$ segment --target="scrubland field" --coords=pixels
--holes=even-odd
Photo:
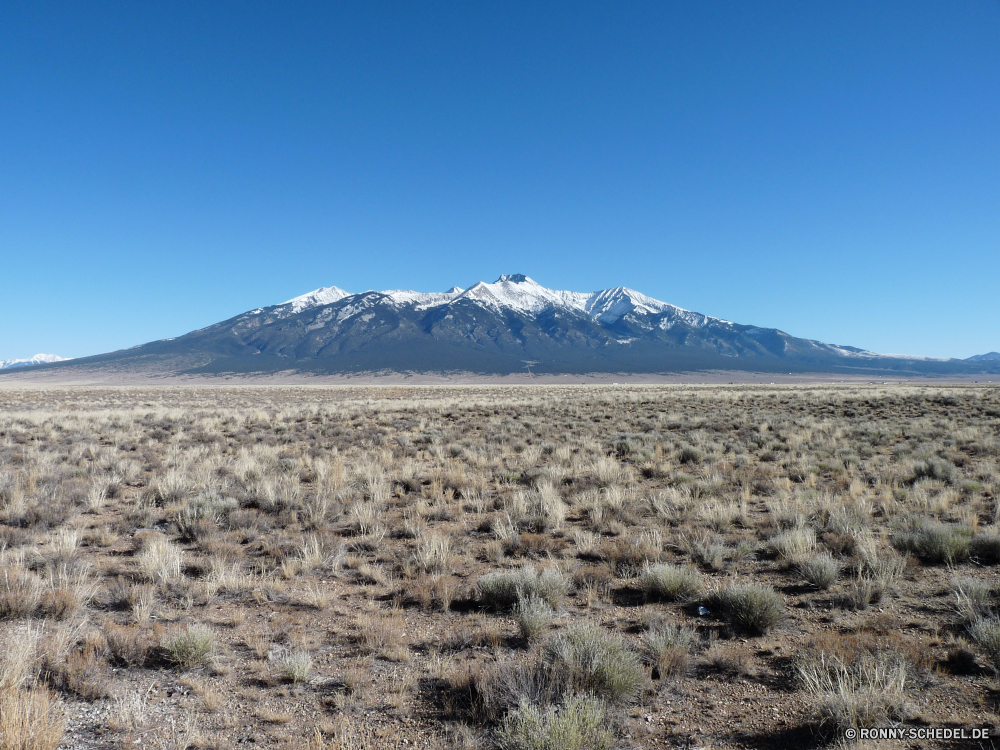
[[[1000,621],[996,617],[1000,543],[1000,389],[992,386],[845,386],[754,387],[11,388],[0,391],[0,749],[100,748],[492,748],[534,750],[680,747],[731,748],[836,746],[855,727],[1000,728]],[[977,747],[976,741],[861,742],[864,747]]]

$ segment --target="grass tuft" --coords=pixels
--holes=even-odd
[[[647,599],[672,601],[688,599],[697,596],[703,589],[702,575],[695,569],[662,563],[645,566],[640,574],[639,583]]]
[[[497,735],[497,745],[502,750],[611,750],[615,745],[614,733],[607,726],[607,711],[603,702],[596,698],[588,696],[570,696],[562,706],[553,706],[543,709],[526,702],[506,717]]]
[[[749,583],[734,583],[723,589],[716,591],[708,599],[708,608],[717,610],[721,616],[734,626],[753,634],[765,634],[784,619],[787,615],[783,598],[770,585],[751,582]]]
[[[184,629],[171,634],[165,637],[162,644],[166,650],[168,660],[182,669],[191,669],[207,665],[211,660],[215,646],[215,637],[214,632],[208,625],[190,625]]]

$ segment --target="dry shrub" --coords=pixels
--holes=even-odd
[[[379,613],[358,615],[355,619],[358,642],[366,652],[378,655],[391,661],[409,661],[408,641],[404,635],[403,623],[401,618],[394,614],[387,615]]]
[[[29,625],[6,633],[0,643],[3,649],[0,661],[0,692],[17,691],[23,686],[28,678],[35,671],[35,658],[41,631]]]
[[[406,585],[404,589],[399,592],[398,598],[403,604],[410,605],[416,604],[426,609],[437,609],[443,611],[447,611],[458,594],[460,586],[460,580],[454,576],[448,575],[421,575]]]
[[[93,598],[97,590],[97,584],[90,579],[87,569],[82,567],[74,569],[66,565],[60,565],[57,569],[50,571],[46,589],[43,593],[38,606],[39,611],[43,616],[57,620],[66,620],[73,616]]]
[[[904,706],[905,690],[909,678],[905,661],[893,652],[863,653],[852,661],[846,662],[836,656],[822,651],[800,659],[797,670],[804,688],[816,705],[821,721],[839,733],[848,728],[872,727],[880,725],[888,719],[901,719]]]
[[[8,690],[0,692],[0,750],[56,750],[62,740],[65,724],[65,720],[50,691],[44,688],[37,688],[24,691]]]
[[[412,559],[417,568],[426,573],[446,573],[450,572],[452,556],[451,551],[451,541],[449,537],[437,534],[425,534],[420,536],[412,554]]]
[[[608,541],[601,545],[599,552],[600,557],[611,565],[616,574],[627,577],[634,575],[645,565],[658,561],[662,555],[663,542],[661,532],[655,528],[635,531]]]
[[[526,532],[517,534],[512,541],[506,545],[505,549],[511,556],[542,558],[551,557],[556,555],[568,546],[566,540],[545,534],[540,534]]]
[[[126,595],[126,599],[134,620],[137,625],[144,626],[148,623],[151,616],[156,599],[156,591],[153,586],[140,584],[131,587]]]
[[[977,534],[972,538],[969,551],[972,558],[981,564],[987,564],[994,565],[1000,562],[1000,534],[994,528]]]
[[[557,703],[572,689],[568,670],[539,659],[528,661],[506,660],[485,669],[479,666],[465,668],[450,675],[447,697],[455,708],[477,721],[490,724],[502,721],[505,716],[523,704],[528,704],[544,708]]]
[[[304,651],[293,651],[284,655],[280,661],[280,668],[282,677],[296,684],[305,681],[308,677],[313,665],[313,660],[309,653]]]
[[[794,563],[808,556],[814,549],[816,545],[816,535],[813,529],[806,527],[804,528],[795,528],[781,533],[770,538],[767,545],[773,553],[787,562]]]
[[[584,566],[575,571],[572,577],[573,583],[576,589],[585,593],[588,604],[607,596],[613,588],[614,579],[609,570],[603,566]]]
[[[985,580],[968,576],[956,576],[950,581],[956,600],[956,609],[963,620],[967,622],[973,622],[982,618],[989,616],[993,591],[992,586]]]
[[[51,687],[62,692],[76,696],[85,701],[93,701],[108,697],[110,693],[110,681],[105,660],[95,644],[87,643],[80,648],[69,651],[64,657],[56,651],[44,654],[42,661],[42,677]]]
[[[704,658],[709,667],[723,675],[745,677],[754,675],[755,671],[751,655],[738,647],[725,647],[718,643],[714,643],[705,653]]]
[[[142,627],[131,625],[123,626],[107,621],[104,626],[104,634],[110,658],[114,664],[125,667],[142,666],[146,665],[150,658],[155,642],[151,634]]]
[[[503,641],[502,634],[493,620],[467,622],[463,619],[451,630],[441,645],[444,649],[452,651],[461,651],[473,648],[488,648],[495,649],[500,646]]]
[[[407,750],[411,747],[412,739],[406,732],[396,732],[386,728],[379,731],[347,715],[340,715],[333,720],[325,733],[331,738],[325,744],[322,737],[316,737],[306,746],[308,750]]]
[[[893,542],[901,551],[912,552],[925,563],[950,565],[963,562],[969,557],[973,536],[967,527],[921,521],[919,526],[912,530],[899,533],[893,538]]]
[[[265,660],[271,648],[272,642],[271,637],[267,634],[263,633],[257,633],[244,636],[243,641],[249,650],[254,653],[258,660]]]
[[[8,568],[0,571],[0,620],[25,618],[33,616],[38,609],[41,602],[43,588],[40,579],[32,573],[16,568]]]
[[[834,658],[845,664],[851,664],[861,659],[880,654],[895,654],[918,672],[929,672],[937,665],[930,639],[900,632],[901,624],[897,619],[880,615],[862,624],[859,628],[848,632],[830,631],[815,634],[806,640],[799,654],[800,659],[818,660],[820,654],[825,654],[827,658]]]
[[[116,696],[113,708],[108,719],[108,725],[111,730],[122,732],[130,732],[140,728],[145,724],[148,710],[148,692],[128,690]]]
[[[175,579],[181,575],[182,565],[182,552],[178,547],[161,535],[153,535],[142,540],[140,550],[136,556],[136,561],[140,572],[150,581],[160,583]]]

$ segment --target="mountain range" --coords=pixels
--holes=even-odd
[[[435,293],[395,290],[351,293],[334,286],[324,287],[276,305],[265,306],[175,338],[151,342],[130,349],[44,366],[48,368],[92,368],[143,373],[267,373],[290,370],[318,374],[371,372],[572,373],[622,372],[657,373],[714,370],[864,374],[955,374],[1000,373],[1000,355],[988,354],[962,361],[888,355],[791,336],[778,329],[740,324],[676,307],[621,286],[586,294],[548,289],[522,274],[502,275],[496,281]]]
[[[32,357],[24,359],[14,359],[0,360],[0,370],[27,367],[35,365],[68,361],[68,358],[64,358],[57,355],[49,354],[37,354]]]

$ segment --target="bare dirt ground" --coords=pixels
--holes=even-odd
[[[916,385],[987,384],[1000,383],[996,376],[984,375],[921,376],[832,374],[823,372],[807,373],[764,373],[749,371],[707,371],[668,373],[625,373],[541,374],[528,372],[499,376],[463,372],[449,373],[387,372],[332,375],[317,375],[293,371],[264,374],[187,375],[165,372],[88,367],[33,369],[29,371],[0,371],[0,389],[26,387],[107,386],[259,386],[382,386],[543,385],[604,385],[608,386],[647,385],[771,385],[912,384]]]
[[[26,382],[0,391],[0,748],[301,748],[770,748],[835,746],[858,728],[989,730],[999,736],[1000,623],[995,615],[1000,557],[1000,386],[910,384],[522,386],[218,386],[40,387]],[[990,741],[909,739],[859,743],[861,747],[991,747]]]

